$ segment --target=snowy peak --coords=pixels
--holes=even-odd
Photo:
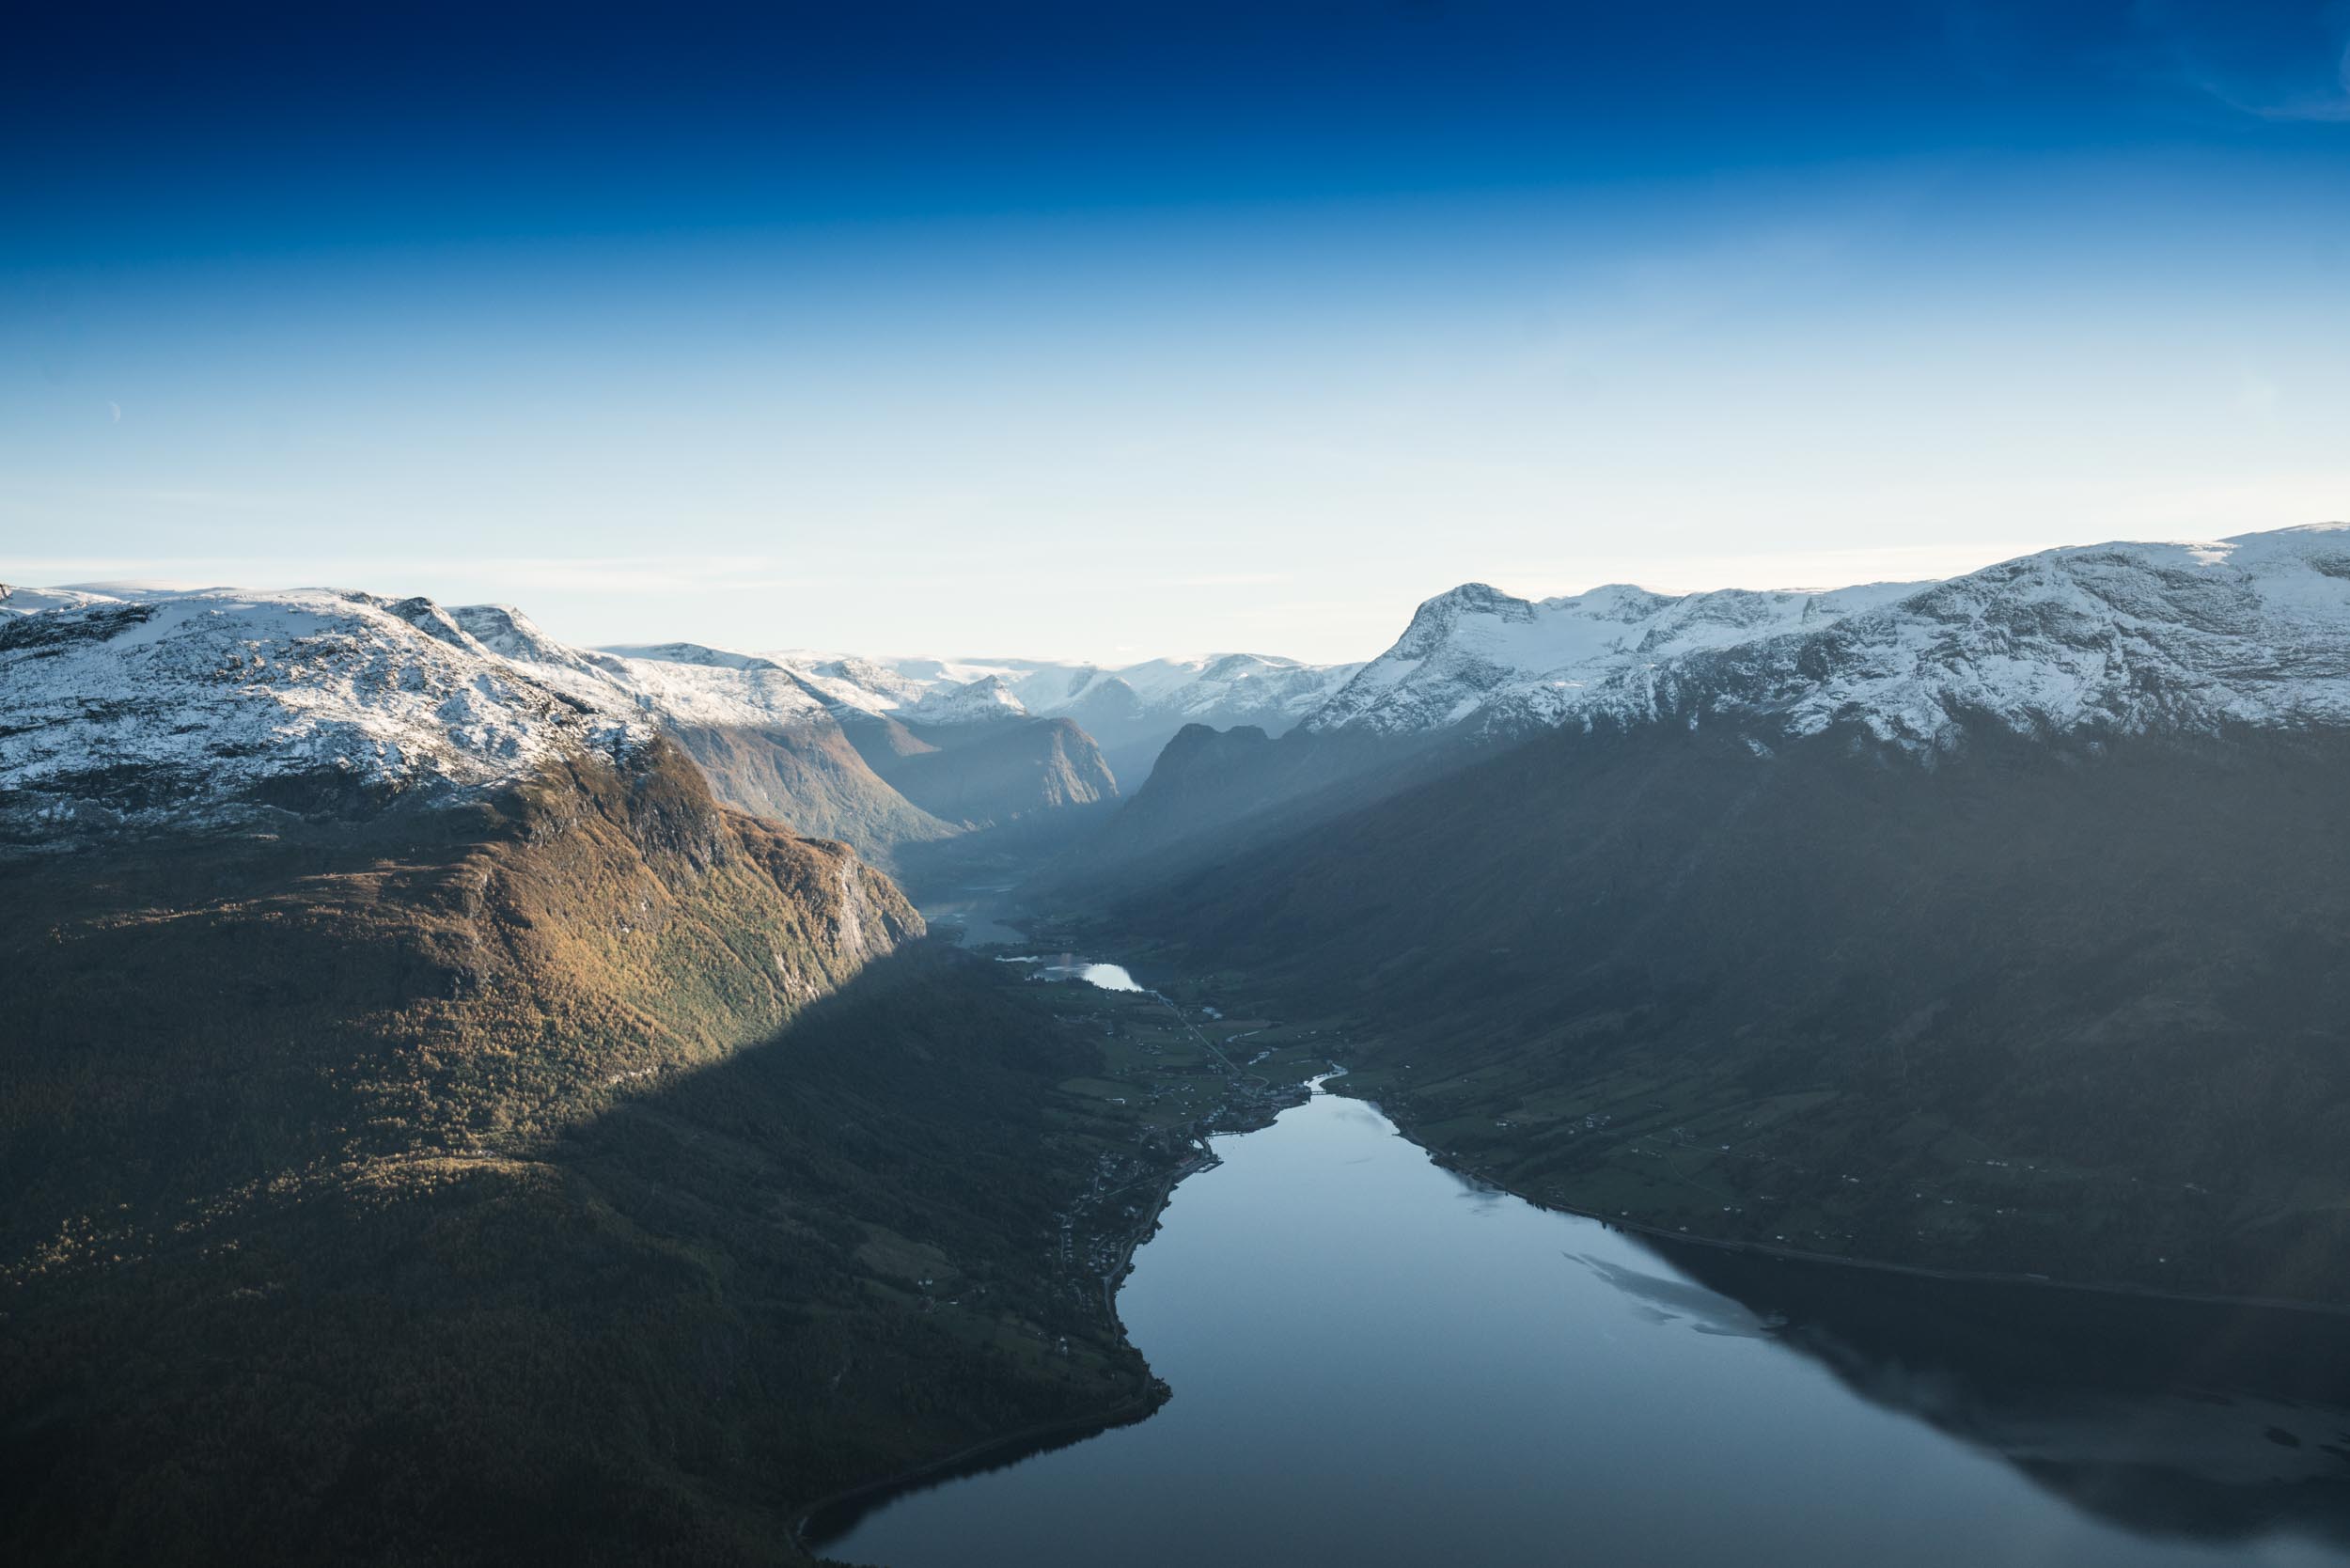
[[[447,616],[484,648],[499,656],[523,664],[584,670],[595,667],[595,656],[556,640],[515,607],[497,604],[449,607]]]
[[[1027,716],[1027,711],[1002,677],[991,674],[963,684],[948,684],[932,688],[901,714],[911,723],[940,726],[958,726],[995,722]]]
[[[0,618],[33,614],[39,611],[62,608],[77,608],[95,604],[118,602],[116,596],[98,592],[67,588],[32,588],[0,583]]]
[[[1487,619],[1498,625],[1529,624],[1535,619],[1535,605],[1481,583],[1467,583],[1423,602],[1417,609],[1404,633],[1391,651],[1393,657],[1408,659],[1426,658],[1460,635],[1465,624]]]
[[[2292,728],[2350,725],[2350,525],[2331,525],[2247,535],[2207,543],[2120,543],[2046,551],[1950,580],[1839,626],[1692,665],[1676,675],[1700,708],[1771,713],[1799,734],[1847,722],[1911,750],[1955,745],[1969,723],[1992,722],[2017,733],[2220,733],[2232,727]]]
[[[1306,721],[1310,730],[1504,735],[1601,719],[1637,723],[1670,713],[1764,713],[1800,734],[1846,721],[1909,749],[1951,744],[1966,723],[1989,720],[2022,733],[2081,729],[2129,731],[2350,722],[2350,527],[2327,525],[2186,544],[2119,543],[2045,551],[1937,584],[1882,584],[1830,590],[1728,590],[1671,596],[1620,585],[1533,603],[1473,583],[1426,602],[1398,641]]]
[[[768,658],[683,642],[580,650],[552,640],[515,611],[498,606],[474,606],[452,612],[484,645],[548,684],[597,706],[635,713],[668,727],[749,729],[786,727],[822,719],[828,711],[828,698],[798,673]]]
[[[925,689],[923,683],[870,660],[854,657],[844,657],[819,664],[804,672],[815,677],[828,693],[836,690],[842,700],[877,712],[917,702]]]
[[[1375,733],[1420,733],[1470,722],[1480,731],[1516,731],[1561,722],[1590,689],[1628,668],[1654,664],[1699,648],[1721,645],[1833,619],[1896,596],[1914,585],[1838,590],[1828,593],[1729,590],[1675,597],[1624,585],[1606,585],[1583,594],[1529,603],[1483,585],[1468,584],[1422,604],[1402,638],[1306,721],[1309,730],[1353,728]]]
[[[792,666],[837,701],[920,722],[938,722],[910,710],[934,696],[938,704],[970,705],[979,712],[1005,705],[1005,697],[1030,716],[1071,716],[1089,726],[1125,717],[1172,720],[1175,729],[1189,715],[1222,712],[1236,701],[1250,709],[1250,716],[1222,722],[1262,722],[1281,730],[1315,708],[1361,666],[1306,665],[1297,661],[1248,653],[1220,653],[1187,659],[1160,659],[1121,666],[1031,660],[870,659],[843,657]],[[957,690],[973,691],[971,698],[953,698]]]
[[[649,645],[609,645],[598,651],[624,659],[740,670],[760,667],[783,667],[775,661],[761,655],[737,652],[689,642],[667,642]]]
[[[208,590],[64,605],[0,621],[0,703],[11,719],[0,737],[0,822],[12,829],[174,821],[229,823],[290,804],[295,810],[503,784],[568,754],[626,754],[650,739],[650,729],[623,713],[597,709],[539,682],[485,649],[431,603],[315,589],[265,594]]]

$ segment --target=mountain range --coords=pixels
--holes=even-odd
[[[800,1562],[793,1513],[830,1493],[1015,1429],[1133,1406],[1150,1386],[1091,1278],[1071,1278],[1057,1219],[1096,1178],[1104,1138],[1057,1086],[1100,1069],[1100,1052],[999,967],[931,943],[904,894],[853,849],[726,804],[684,746],[718,736],[788,760],[807,734],[838,745],[787,778],[873,779],[818,699],[760,661],[606,656],[551,644],[518,616],[351,592],[7,595],[0,641],[0,1555],[13,1560],[399,1561],[512,1559]]]
[[[1139,789],[1166,744],[1186,725],[1253,726],[1279,734],[1312,714],[1362,666],[1351,664],[1319,666],[1256,654],[1230,653],[1189,659],[1160,659],[1121,666],[1031,660],[815,659],[806,666],[810,676],[844,704],[914,722],[962,722],[1005,716],[1030,715],[1071,718],[1094,738],[1123,790]]]
[[[1939,583],[1886,584],[1806,593],[1726,590],[1672,597],[1618,585],[1570,598],[1527,603],[1473,583],[1423,604],[1402,639],[1305,720],[1307,730],[1452,731],[1508,736],[1559,726],[1650,720],[1668,713],[1780,714],[1786,733],[1813,733],[1848,720],[1908,749],[1955,744],[1967,724],[1988,720],[2018,733],[2339,723],[2350,717],[2350,665],[2342,652],[2344,581],[2350,581],[2350,532],[2323,525],[2196,544],[2111,544],[2045,551]]]
[[[1121,867],[1198,837],[1255,836],[1549,731],[1737,724],[1758,748],[1849,726],[1927,766],[1984,732],[2083,738],[2331,728],[2350,718],[2343,590],[2350,578],[2350,530],[2333,524],[2195,544],[2121,543],[2045,551],[1943,582],[1767,593],[1735,589],[1669,596],[1618,584],[1571,597],[1528,602],[1473,583],[1424,602],[1401,637],[1272,746],[1257,747],[1246,729],[1179,736],[1161,788],[1142,790],[1094,856]],[[1212,752],[1231,765],[1198,766]]]
[[[1193,971],[1242,969],[1297,1005],[1343,1011],[1362,1045],[1349,1079],[1434,1148],[1529,1195],[1699,1235],[1885,1262],[2298,1298],[2348,1295],[2350,1072],[2339,1022],[2350,1006],[2350,833],[2339,783],[2350,753],[2350,530],[2335,525],[2189,545],[2121,544],[2045,552],[1937,584],[1811,595],[1595,593],[1535,604],[1471,587],[1429,602],[1396,646],[1286,737],[1186,731],[1069,884]]]
[[[578,730],[624,750],[658,730],[685,746],[725,801],[850,843],[874,863],[899,870],[954,839],[1010,829],[1036,844],[1064,839],[1119,798],[1120,775],[1138,785],[1165,743],[1187,723],[1262,723],[1281,731],[1311,711],[1355,669],[1239,654],[1110,668],[1025,660],[998,664],[741,652],[680,642],[592,649],[559,642],[510,605],[449,606],[349,592],[0,588],[0,623],[41,612],[46,652],[18,672],[34,722],[11,727],[13,748],[0,752],[0,833],[12,814],[33,813],[20,841],[36,842],[69,817],[83,831],[176,812],[216,813],[297,789],[401,792],[498,782]]]
[[[1147,1373],[1089,1278],[1068,1277],[1061,1220],[1114,1152],[1164,1181],[1179,1156],[1067,1085],[1099,1076],[1104,1047],[998,966],[932,941],[905,892],[1001,872],[1041,916],[1346,1040],[1346,1078],[1450,1165],[1538,1199],[1678,1237],[1885,1265],[2340,1305],[2350,1294],[2350,526],[2047,551],[1938,583],[1668,595],[1619,586],[1539,601],[1468,583],[1427,601],[1378,658],[1324,667],[1246,654],[1125,666],[563,644],[514,609],[328,590],[0,589],[0,1544],[28,1561],[165,1543],[241,1560],[431,1557],[451,1531],[482,1552],[556,1542],[577,1560],[798,1560],[784,1521],[818,1497],[998,1435],[1148,1402]]]

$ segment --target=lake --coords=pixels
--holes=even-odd
[[[1593,1221],[1546,1211],[1442,1170],[1368,1104],[1321,1092],[1265,1129],[1214,1141],[1222,1165],[1183,1182],[1117,1299],[1122,1320],[1175,1397],[1148,1420],[885,1501],[821,1547],[828,1557],[901,1568],[1256,1565],[1603,1564],[1875,1565],[2350,1563],[2350,1380],[2342,1362],[2350,1322],[2307,1314],[2216,1309],[2023,1286],[1979,1287],[1646,1243]]]

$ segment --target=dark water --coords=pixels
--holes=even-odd
[[[925,901],[918,909],[932,933],[973,947],[994,944],[1015,944],[1023,940],[1021,931],[1004,920],[1003,887],[974,886],[958,889]]]
[[[2179,1308],[2045,1290],[1961,1287],[1683,1249],[1677,1262],[1597,1223],[1548,1213],[1443,1172],[1367,1105],[1324,1095],[1261,1132],[1217,1140],[1223,1166],[1184,1182],[1118,1299],[1121,1316],[1176,1397],[1149,1420],[887,1502],[823,1548],[832,1558],[911,1568],[1091,1565],[1734,1564],[1748,1567],[2350,1563],[2350,1401],[2342,1393],[2350,1321]]]

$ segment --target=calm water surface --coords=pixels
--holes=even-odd
[[[932,933],[975,947],[990,944],[1019,943],[1023,933],[1002,919],[1002,886],[973,886],[932,899],[921,905],[919,911]]]
[[[1124,1323],[1176,1397],[1148,1421],[888,1501],[823,1546],[832,1558],[907,1568],[1462,1564],[2055,1565],[2350,1562],[2350,1420],[2331,1361],[2347,1325],[2245,1319],[2057,1291],[1966,1289],[1683,1249],[1679,1263],[1598,1223],[1542,1211],[1439,1169],[1369,1105],[1324,1094],[1261,1132],[1216,1140],[1223,1165],[1183,1183],[1118,1298]]]

